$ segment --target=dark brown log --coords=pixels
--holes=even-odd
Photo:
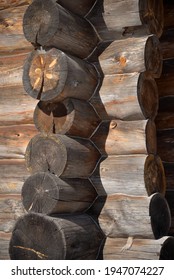
[[[174,8],[173,1],[171,0],[165,0],[164,3],[164,28],[174,27]]]
[[[157,133],[157,147],[158,153],[162,160],[162,161],[169,162],[174,162],[174,147],[173,143],[174,135],[174,129],[165,129],[163,130],[158,130]]]
[[[25,182],[22,189],[22,201],[25,209],[29,212],[36,212],[46,214],[66,213],[83,212],[87,210],[93,203],[97,196],[97,194],[93,186],[88,179],[65,179],[63,180],[50,173],[40,172],[29,177]]]
[[[160,98],[159,101],[159,108],[158,113],[155,120],[156,126],[158,130],[169,129],[174,128],[174,95],[172,96],[165,96]]]
[[[20,86],[12,86],[0,87],[0,125],[4,126],[9,125],[31,124],[33,123],[33,112],[35,107],[37,103],[37,101],[28,96],[24,90],[22,85],[18,85]]]
[[[103,240],[103,235],[96,222],[89,216],[84,214],[80,215],[63,215],[56,217],[51,217],[41,214],[32,213],[34,214],[29,214],[19,219],[15,226],[13,231],[9,249],[11,259],[26,260],[64,260],[93,260],[97,259],[102,240]]]
[[[169,260],[174,259],[173,251],[174,247],[174,237],[166,236],[157,240],[155,239],[133,239],[133,241],[131,247],[124,251],[124,247],[127,243],[127,239],[123,238],[107,238],[103,249],[103,259],[106,260],[154,260],[165,259]]]
[[[63,178],[86,178],[91,175],[95,168],[97,163],[100,158],[100,154],[98,150],[94,146],[90,140],[74,138],[71,138],[65,135],[61,135],[53,134],[48,136],[46,135],[38,134],[30,140],[26,150],[26,162],[28,170],[32,173],[35,173],[41,171],[45,172],[49,171],[54,174]]]
[[[165,60],[163,63],[163,69],[161,77],[158,79],[156,81],[158,88],[159,95],[160,97],[172,95],[173,97],[174,93],[174,59],[169,59],[171,60]]]
[[[19,195],[11,195],[7,194],[9,195],[0,195],[0,232],[8,233],[12,231],[15,224],[15,223],[19,217],[25,214],[25,211],[21,201],[21,196]]]
[[[92,106],[88,102],[80,100],[74,99],[67,99],[61,102],[57,102],[52,103],[48,102],[40,101],[37,105],[34,112],[34,122],[36,127],[40,132],[61,134],[65,134],[71,136],[76,136],[85,138],[89,138],[99,124],[100,120],[96,112]]]
[[[0,126],[0,158],[13,159],[20,159],[24,158],[26,147],[28,143],[32,136],[33,138],[37,133],[37,131],[34,125],[22,125],[18,126],[14,125],[12,126]]]
[[[20,194],[24,182],[28,177],[29,176],[29,172],[27,171],[24,159],[9,160],[1,159],[0,162],[0,194]]]
[[[85,19],[73,14],[69,12],[59,5],[56,1],[52,0],[49,1],[45,0],[35,0],[28,8],[24,14],[23,25],[24,33],[27,40],[34,44],[39,45],[50,47],[55,47],[70,54],[81,58],[85,58],[89,56],[93,51],[97,45],[99,41],[99,39],[92,25]]]
[[[171,163],[165,162],[163,162],[164,169],[166,178],[166,190],[174,190],[174,162],[169,162]]]
[[[33,1],[31,0],[1,0],[0,5],[0,10],[6,9],[12,7],[16,7],[29,4]]]
[[[109,195],[107,198],[104,206],[99,217],[99,224],[101,228],[107,237],[113,237],[111,238],[120,237],[135,237],[149,239],[153,238],[158,239],[168,234],[170,226],[171,220],[171,216],[169,208],[167,202],[163,196],[158,193],[156,193],[149,197],[145,196],[130,196],[121,194],[117,194]]]
[[[174,58],[174,47],[173,49],[174,41],[174,35],[173,37],[174,31],[174,27],[173,29],[169,29],[164,31],[162,37],[160,39],[162,55],[163,55],[163,59],[169,59]]]
[[[122,193],[132,195],[150,195],[155,192],[159,192],[165,195],[166,186],[164,170],[163,165],[159,156],[149,155],[121,155],[119,156],[110,156],[99,163],[98,167],[90,178],[99,195],[103,195],[117,193]]]
[[[57,0],[57,3],[64,7],[66,9],[72,12],[81,16],[86,16],[90,11],[94,5],[97,0],[78,0],[74,1],[64,0]]]
[[[0,11],[0,25],[1,29],[0,36],[0,54],[3,55],[11,54],[15,54],[23,52],[29,52],[31,49],[31,45],[25,38],[23,32],[22,23],[23,15],[26,11],[27,5],[14,8],[15,3],[6,3],[6,5],[10,5],[9,9],[1,10]],[[0,3],[0,10],[2,5],[4,4]]]
[[[163,15],[163,1],[153,0],[143,0],[139,1],[137,0],[123,1],[107,0],[101,1],[99,0],[96,6],[88,16],[88,18],[92,23],[95,27],[100,36],[104,40],[112,40],[120,38],[124,36],[126,32],[132,33],[131,36],[138,31],[135,29],[143,29],[143,34],[154,34],[160,37],[163,31],[163,24],[164,20]],[[127,30],[131,28],[130,32]]]
[[[0,260],[8,260],[10,259],[8,250],[9,246],[9,242],[11,237],[11,233],[8,233],[0,232]]]
[[[34,98],[44,101],[48,101],[53,100],[60,101],[68,97],[72,97],[80,99],[88,100],[93,94],[98,83],[98,75],[96,70],[94,66],[82,60],[75,58],[70,57],[61,51],[54,48],[47,51],[38,50],[31,52],[26,61],[24,66],[23,79],[23,84],[26,92]]]
[[[162,55],[158,38],[154,34],[149,36],[142,36],[138,38],[134,37],[115,41],[110,44],[102,53],[99,57],[99,59],[103,73],[107,75],[112,74],[119,74],[135,72],[142,72],[147,71],[151,73],[155,77],[160,77],[162,70]]]
[[[102,155],[117,155],[138,154],[156,154],[156,128],[154,122],[150,120],[130,121],[113,120],[111,121],[103,121],[95,132],[91,138],[100,151]]]
[[[111,75],[105,75],[102,86],[98,96],[97,92],[90,101],[91,103],[97,111],[101,119],[106,120],[118,119],[125,120],[142,120],[150,118],[152,119],[156,116],[158,108],[158,91],[157,86],[155,80],[147,73],[145,72],[140,74],[138,73],[121,74]]]

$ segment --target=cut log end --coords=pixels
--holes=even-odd
[[[168,234],[171,223],[171,216],[168,204],[167,203],[167,202],[161,194],[160,194],[157,193],[152,196],[149,207],[149,214],[151,218],[151,224],[153,233],[155,238],[158,239],[164,236],[167,236]]]
[[[164,195],[166,190],[166,185],[165,174],[162,162],[159,156],[149,155],[146,160],[145,164],[144,173],[144,177],[145,185],[147,192],[148,195],[150,195],[156,192],[158,192]]]
[[[163,260],[174,260],[174,237],[171,237],[167,238],[163,244],[163,245],[160,252],[160,258],[158,259]]]

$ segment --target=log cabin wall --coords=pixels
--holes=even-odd
[[[164,198],[166,187],[164,169],[159,152],[159,145],[156,146],[156,129],[154,120],[159,117],[158,104],[158,82],[161,78],[162,60],[159,39],[163,32],[163,1],[131,1],[130,7],[118,6],[117,1],[82,1],[77,1],[77,7],[65,1],[45,1],[35,0],[32,6],[31,1],[17,1],[2,8],[2,15],[7,15],[8,8],[20,9],[25,7],[23,25],[25,37],[34,45],[35,49],[25,40],[24,35],[20,34],[25,42],[16,48],[12,46],[7,53],[2,49],[3,67],[1,85],[8,96],[14,89],[20,100],[25,95],[25,111],[21,106],[19,114],[2,115],[1,133],[2,137],[2,210],[2,258],[9,258],[7,249],[10,237],[10,258],[15,259],[78,259],[117,258],[124,259],[128,251],[130,259],[136,258],[130,249],[135,247],[139,254],[137,258],[154,259],[167,257],[159,250],[159,245],[165,248],[166,244],[173,244],[173,239],[167,236],[170,223],[170,214],[167,202]],[[44,244],[52,235],[56,245],[58,238],[61,244],[56,249],[48,245],[40,251],[26,240],[18,242],[21,238],[20,230],[28,232],[34,243]],[[45,23],[44,14],[40,12],[40,2],[52,16],[53,22]],[[35,240],[35,223],[43,233],[43,240]],[[52,232],[61,228],[64,241]],[[34,12],[39,21],[36,27],[34,21],[29,21]],[[47,27],[49,31],[53,23],[54,35],[50,31],[48,38],[44,33]],[[148,246],[149,254],[143,255],[143,245]],[[145,214],[144,222],[149,227],[143,228],[141,213]],[[28,170],[34,174],[29,175],[24,164],[24,152]],[[120,232],[115,224],[115,218],[122,228]],[[60,18],[60,28],[57,30],[56,19]],[[66,229],[72,225],[74,230],[69,233]],[[80,242],[77,238],[80,228],[84,228],[80,234]],[[134,17],[127,17],[127,11],[133,13]],[[12,175],[4,172],[11,167]],[[152,244],[155,248],[155,254],[151,254]],[[2,97],[4,105],[11,107]],[[50,231],[43,230],[51,224]],[[48,193],[55,199],[48,200]],[[67,22],[73,24],[70,31]],[[12,76],[9,82],[6,73]],[[31,4],[26,12],[26,4]],[[23,57],[20,65],[18,57]],[[28,212],[37,212],[34,214],[23,214]],[[89,240],[89,227],[92,235]],[[78,24],[73,26],[74,18]],[[114,253],[110,248],[114,244]],[[26,106],[27,100],[32,103]],[[133,225],[128,223],[133,219]],[[25,228],[25,222],[30,226]],[[60,250],[60,255],[54,252]],[[20,197],[22,191],[22,205]],[[116,10],[119,16],[115,17]],[[11,231],[14,225],[12,237]],[[51,9],[51,5],[56,9]]]

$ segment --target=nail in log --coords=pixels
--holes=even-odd
[[[36,99],[44,101],[50,101],[54,100],[59,101],[64,99],[68,97],[73,97],[79,99],[88,100],[93,94],[97,86],[98,82],[98,75],[93,65],[89,64],[89,63],[79,59],[70,57],[61,51],[54,48],[47,51],[38,50],[31,52],[26,61],[24,65],[23,78],[23,82],[24,88],[29,95]]]
[[[22,188],[22,201],[25,209],[29,212],[36,212],[45,214],[66,213],[83,212],[87,210],[93,203],[97,196],[97,194],[93,186],[88,179],[65,179],[63,180],[52,174],[47,172],[40,172],[30,176],[25,182]]]
[[[171,95],[174,96],[174,59],[170,59],[168,60],[164,60],[163,65],[163,69],[161,77],[158,79],[156,81],[158,88],[159,96],[162,97]]]
[[[174,147],[173,143],[174,135],[174,129],[166,129],[162,130],[158,130],[157,133],[157,147],[158,153],[163,161],[168,162],[174,162]]]
[[[97,0],[78,0],[74,1],[64,0],[58,0],[57,3],[64,7],[66,9],[72,12],[81,16],[86,16],[88,13],[92,8]]]
[[[166,185],[164,170],[162,162],[159,156],[151,155],[120,155],[118,156],[109,156],[105,159],[99,163],[98,167],[95,171],[90,178],[98,193],[101,195],[117,193],[122,193],[132,195],[150,195],[156,192],[159,192],[165,195]]]
[[[35,0],[28,8],[24,14],[23,23],[23,28],[26,39],[35,45],[41,45],[47,47],[55,47],[70,54],[81,58],[85,58],[89,56],[93,51],[97,45],[99,41],[99,39],[93,27],[87,20],[83,18],[73,14],[66,10],[55,1],[53,0],[48,1],[46,0]]]
[[[48,171],[64,178],[80,178],[78,177],[87,178],[92,173],[96,166],[101,156],[99,152],[90,140],[83,139],[77,138],[71,138],[65,135],[57,135],[53,134],[48,136],[40,134],[38,134],[30,140],[26,150],[26,162],[28,170],[32,173],[35,173],[41,171],[45,172]]]
[[[34,122],[37,129],[41,132],[48,133],[65,134],[71,136],[76,136],[85,138],[89,138],[95,130],[99,124],[100,120],[98,115],[92,106],[88,102],[71,98],[72,99],[67,99],[61,102],[56,102],[52,103],[48,102],[40,101],[37,105],[34,112]]]
[[[106,260],[174,260],[174,237],[172,236],[165,236],[157,240],[155,239],[133,239],[133,242],[130,248],[126,250],[122,250],[124,247],[127,241],[127,239],[123,238],[107,238],[103,249],[103,259]]]
[[[117,238],[118,237],[134,237],[151,239],[153,238],[158,239],[168,234],[168,231],[170,227],[171,220],[171,216],[169,208],[167,202],[163,196],[158,193],[156,193],[149,197],[145,196],[130,196],[122,194],[113,194],[108,196],[99,217],[99,224],[101,228],[107,237]]]
[[[174,93],[173,96],[166,96],[159,98],[159,108],[158,113],[155,119],[156,126],[158,130],[170,129],[174,129]]]
[[[162,54],[160,48],[160,44],[158,39],[155,35],[144,36],[137,38],[136,37],[113,41],[102,53],[99,57],[100,64],[102,69],[103,73],[107,75],[112,74],[119,74],[135,72],[142,72],[147,71],[151,73],[153,77],[160,77],[162,70]]]
[[[99,251],[103,238],[104,238],[98,225],[91,217],[85,214],[77,215],[64,215],[53,217],[41,214],[31,213],[20,218],[16,224],[13,231],[10,243],[9,251],[11,259],[28,260],[93,260],[97,259]]]
[[[140,154],[156,154],[156,129],[155,124],[152,120],[129,121],[113,120],[111,121],[104,121],[100,124],[98,128],[92,136],[91,139],[99,149],[102,155],[117,155]]]
[[[99,115],[102,120],[110,120],[114,119],[129,120],[142,120],[150,118],[152,119],[156,116],[158,108],[158,91],[156,83],[154,79],[148,73],[144,72],[145,73],[135,73],[123,74],[109,75],[105,75],[102,85],[99,92],[99,95],[95,94],[90,101],[97,111]]]

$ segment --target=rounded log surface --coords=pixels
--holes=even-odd
[[[97,259],[103,236],[98,226],[90,216],[86,215],[79,215],[75,216],[69,215],[62,215],[59,217],[52,217],[41,214],[31,213],[20,218],[14,228],[11,239],[9,248],[10,258],[14,260],[64,260]]]
[[[155,123],[156,123],[157,130],[172,129],[174,129],[174,95],[172,96],[167,96],[159,98],[159,108],[158,113],[155,119]]]
[[[99,152],[94,146],[90,140],[70,138],[70,137],[63,135],[57,135],[53,134],[48,136],[39,134],[31,139],[27,147],[25,157],[28,170],[32,173],[40,172],[41,171],[45,172],[49,171],[54,174],[58,176],[73,178],[80,178],[78,177],[86,178],[92,173],[95,168],[97,163],[101,156]]]
[[[33,51],[28,57],[24,65],[23,78],[23,82],[24,88],[29,95],[36,99],[43,100],[41,101],[59,100],[59,101],[68,97],[71,97],[88,100],[93,94],[98,83],[97,73],[94,67],[90,64],[79,59],[73,58],[68,57],[66,54],[59,50],[53,48],[48,51],[41,50]]]
[[[167,239],[165,241],[161,249],[160,254],[160,258],[158,259],[163,260],[174,260],[174,237],[172,236]]]
[[[85,19],[69,12],[59,5],[53,0],[48,1],[46,0],[35,0],[27,9],[24,15],[23,24],[24,34],[27,40],[36,45],[40,45],[50,47],[55,47],[70,54],[81,58],[85,58],[89,56],[97,45],[99,41],[98,37],[95,31],[90,23]]]
[[[164,60],[163,65],[163,69],[161,77],[158,79],[156,81],[158,88],[159,95],[160,97],[169,96],[174,96],[174,59],[166,59],[168,60]]]
[[[23,185],[22,190],[22,201],[26,211],[31,212],[36,212],[45,214],[66,213],[83,212],[89,208],[95,199],[97,195],[96,191],[92,185],[89,180],[81,179],[65,179],[63,180],[54,175],[50,173],[40,172],[30,176]]]
[[[89,138],[96,128],[100,122],[99,118],[97,114],[91,105],[85,101],[73,99],[67,99],[61,102],[52,103],[40,101],[37,105],[34,112],[34,122],[36,127],[40,132],[60,134],[64,134],[72,136],[76,136],[85,138]]]
[[[168,162],[173,162],[174,160],[174,147],[173,143],[174,135],[174,129],[165,129],[163,130],[158,130],[157,133],[157,147],[158,153],[163,161]]]
[[[88,13],[92,8],[94,5],[96,1],[97,0],[77,0],[74,2],[75,1],[63,0],[59,0],[56,2],[65,8],[76,14],[81,15],[79,16],[84,16],[88,14]]]

